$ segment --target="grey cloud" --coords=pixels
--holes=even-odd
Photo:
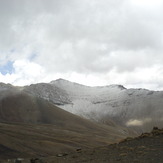
[[[74,72],[86,74],[108,73],[114,69],[119,73],[132,72],[138,68],[147,68],[162,63],[163,26],[162,20],[163,18],[163,12],[161,7],[157,9],[153,8],[146,8],[132,5],[130,0],[118,0],[114,1],[110,0],[89,0],[91,1],[83,0],[58,0],[34,0],[36,1],[30,0],[1,0],[0,3],[0,57],[0,62],[3,63],[8,60],[29,59],[45,68],[48,72],[61,73]],[[35,53],[35,57],[31,58],[31,57]],[[13,48],[15,52],[11,52]]]

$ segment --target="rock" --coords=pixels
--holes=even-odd
[[[31,161],[29,162],[34,163],[41,163],[42,161],[38,158],[33,158],[29,160]]]
[[[21,162],[25,159],[21,158],[17,158],[17,160],[16,158],[14,162],[17,163],[23,163]]]
[[[77,148],[76,151],[79,152],[82,150],[81,148]]]
[[[158,127],[153,127],[153,132],[155,130],[159,130]]]
[[[58,156],[56,157],[62,157],[68,155],[67,153],[61,153],[56,155]]]

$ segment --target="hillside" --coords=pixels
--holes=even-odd
[[[1,161],[0,162],[7,163],[7,162],[12,163],[16,162],[27,163],[70,163],[68,162],[75,163],[87,162],[90,163],[132,163],[130,162],[137,163],[162,163],[163,161],[163,129],[159,129],[155,127],[150,133],[144,133],[139,136],[135,138],[127,138],[123,140],[118,143],[105,146],[101,147],[98,147],[90,149],[85,149],[79,148],[74,151],[65,152],[61,152],[50,157],[41,157],[23,158],[19,162],[20,158],[14,159],[13,159],[6,161],[5,160]],[[0,147],[0,151],[1,149],[3,147]]]
[[[72,114],[57,107],[45,100],[37,97],[31,96],[25,93],[19,92],[10,94],[6,93],[4,97],[0,99],[0,152],[0,159],[8,158],[42,156],[50,156],[55,154],[61,152],[73,151],[80,147],[85,148],[90,148],[112,143],[117,141],[129,135],[134,135],[129,133],[127,129],[117,126],[108,126],[96,123],[82,118]]]
[[[75,163],[80,162],[99,163],[132,163],[130,162],[139,163],[162,163],[163,161],[163,130],[155,128],[151,133],[145,133],[140,135],[140,136],[133,139],[126,139],[119,143],[107,146],[96,148],[89,150],[78,151],[75,153],[71,153],[65,156],[59,157],[55,156],[48,159],[43,160],[49,162],[47,163],[60,162],[64,163],[68,162]]]

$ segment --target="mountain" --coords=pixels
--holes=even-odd
[[[52,103],[38,97],[32,96],[26,93],[21,92],[17,92],[13,93],[9,92],[8,96],[6,92],[6,96],[0,99],[0,122],[17,122],[21,123],[42,124],[50,124],[62,126],[67,126],[71,127],[72,124],[73,128],[76,127],[78,130],[82,125],[82,127],[91,128],[96,127],[95,123],[82,118],[78,116],[72,114],[68,112],[53,105]]]
[[[16,89],[36,97],[40,97],[49,101],[63,109],[67,111],[85,118],[89,119],[93,121],[101,122],[105,124],[117,124],[125,127],[129,127],[133,129],[138,132],[143,132],[150,131],[154,126],[163,127],[163,91],[152,91],[144,89],[127,89],[121,85],[114,85],[98,87],[91,87],[82,85],[75,83],[63,79],[59,79],[48,83],[44,83],[34,84],[20,88],[14,88]],[[6,85],[7,88],[8,86],[11,91],[11,86]]]
[[[118,126],[108,126],[89,121],[59,108],[55,106],[50,102],[39,97],[36,97],[23,92],[22,93],[22,88],[14,88],[10,90],[6,89],[0,92],[0,159],[4,159],[20,157],[26,158],[30,157],[47,156],[51,156],[61,152],[74,151],[79,148],[90,148],[103,145],[112,143],[122,139],[125,137],[133,134],[126,129]]]
[[[34,96],[40,97],[47,100],[52,102],[57,105],[61,105],[70,104],[71,102],[67,93],[64,89],[58,88],[57,86],[45,83],[41,83],[37,84],[33,84],[29,86],[25,86],[24,88],[24,92],[28,93]]]
[[[37,96],[40,94],[39,96],[48,100],[59,106],[63,109],[75,114],[89,119],[107,124],[110,123],[110,120],[120,125],[129,127],[134,129],[139,132],[143,132],[150,131],[154,126],[163,127],[163,99],[162,101],[163,95],[163,91],[152,91],[144,89],[127,89],[121,85],[114,85],[98,87],[91,87],[82,85],[75,83],[63,79],[59,79],[46,84],[38,84],[25,87],[24,91]],[[53,97],[54,89],[57,90],[57,97],[53,99]],[[31,89],[32,86],[35,89]],[[65,93],[59,93],[63,91]],[[40,86],[38,89],[38,85]]]

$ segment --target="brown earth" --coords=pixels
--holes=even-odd
[[[62,152],[55,155],[51,157],[35,157],[28,159],[23,159],[19,158],[10,160],[4,160],[0,162],[7,163],[39,163],[80,163],[84,162],[93,163],[163,163],[163,129],[160,129],[154,128],[152,132],[150,133],[145,133],[138,137],[134,138],[127,138],[122,140],[121,142],[101,147],[89,149],[85,149],[79,148],[75,150],[77,151]],[[1,145],[0,147],[0,152],[1,150]]]
[[[89,150],[82,150],[82,149],[75,151],[77,152],[70,153],[64,156],[64,154],[57,155],[53,157],[46,159],[39,160],[38,162],[43,161],[41,162],[54,163],[79,163],[83,162],[94,163],[163,163],[163,129],[161,130],[160,130],[156,128],[150,133],[145,133],[140,136],[136,138],[128,138],[120,142],[121,143],[114,144],[107,146],[96,148]]]
[[[44,124],[35,124],[37,125],[29,124],[21,124],[17,123],[13,124],[0,123],[0,159],[8,159],[20,157],[26,158],[33,157],[43,157],[52,156],[58,153],[63,152],[76,151],[77,148],[87,149],[108,144],[112,142],[116,142],[125,136],[120,136],[115,133],[110,133],[107,129],[102,128],[98,128],[90,130],[87,128],[79,128],[79,130],[60,127],[59,126]]]

